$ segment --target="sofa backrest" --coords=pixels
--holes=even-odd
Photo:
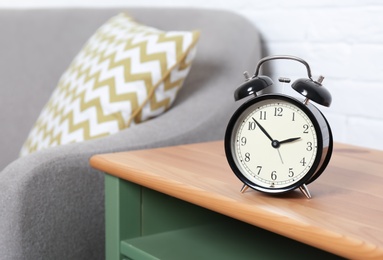
[[[198,46],[197,56],[188,79],[185,84],[184,88],[191,88],[197,84],[202,84],[211,78],[219,76],[220,68],[229,67],[237,73],[238,83],[243,80],[242,71],[247,69],[251,71],[253,67],[243,67],[250,65],[241,63],[241,57],[254,57],[254,67],[257,62],[256,58],[260,56],[259,47],[250,48],[254,44],[258,44],[259,40],[256,30],[251,23],[237,15],[227,15],[226,11],[220,11],[193,9],[177,9],[129,8],[125,9],[86,9],[0,10],[0,17],[0,126],[0,170],[17,157],[23,143],[44,105],[48,100],[60,77],[76,54],[87,40],[96,30],[102,24],[112,16],[125,10],[140,22],[165,30],[188,30],[197,29],[201,30],[201,37]],[[241,43],[246,48],[238,48],[238,39],[247,39]],[[180,100],[187,98],[187,91],[179,96]],[[222,88],[230,88],[234,91],[235,86],[222,86]],[[252,53],[244,53],[243,49],[252,50]],[[254,30],[254,34],[248,33]]]

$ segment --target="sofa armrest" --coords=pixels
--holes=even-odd
[[[210,105],[210,100],[206,97],[204,101],[196,99],[186,100],[160,117],[125,130],[115,135],[102,139],[48,149],[16,160],[0,173],[0,245],[1,259],[41,259],[41,256],[50,256],[46,259],[58,259],[64,255],[68,259],[80,259],[85,255],[89,258],[101,259],[104,254],[104,207],[103,174],[90,168],[88,161],[92,154],[140,149],[220,139],[222,138],[229,113],[226,105],[218,101],[214,110]],[[212,111],[219,109],[219,113]],[[189,113],[191,108],[194,113]]]

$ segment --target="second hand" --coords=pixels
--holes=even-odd
[[[282,163],[283,164],[284,164],[281,154],[279,148],[277,148],[277,149],[280,159]]]

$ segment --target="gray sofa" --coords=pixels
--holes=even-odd
[[[224,11],[191,9],[127,9],[126,11],[143,23],[163,29],[180,30],[201,29],[201,36],[198,46],[198,52],[191,71],[172,109],[160,117],[133,127],[111,136],[95,140],[48,149],[18,159],[20,148],[43,106],[47,101],[61,75],[85,42],[103,22],[124,9],[0,10],[0,16],[0,155],[0,259],[104,259],[104,225],[103,174],[91,168],[87,162],[93,154],[114,152],[222,139],[228,120],[237,105],[232,97],[235,87],[243,81],[242,71],[247,70],[252,72],[260,56],[260,40],[256,28],[241,16]]]

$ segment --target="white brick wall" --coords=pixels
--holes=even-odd
[[[383,1],[379,0],[291,0],[287,1],[279,0],[177,0],[146,0],[122,2],[118,0],[66,0],[56,1],[42,0],[31,2],[27,0],[5,0],[0,3],[0,7],[41,7],[74,6],[95,7],[132,6],[158,6],[220,8],[234,11],[246,17],[255,24],[261,33],[267,54],[287,54],[299,56],[304,59],[310,64],[314,78],[321,74],[325,76],[324,86],[328,88],[333,96],[333,103],[331,108],[321,108],[332,126],[335,140],[367,147],[383,149],[383,110],[381,106],[383,94],[382,74],[383,70]],[[287,76],[293,79],[306,76],[305,68],[298,63],[283,61],[271,61],[270,65],[274,72],[273,76]],[[254,68],[242,68],[252,72]]]

